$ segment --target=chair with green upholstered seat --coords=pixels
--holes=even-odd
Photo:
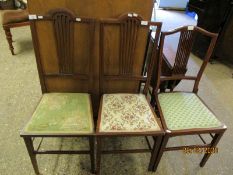
[[[161,144],[159,153],[154,164],[153,170],[155,171],[157,168],[164,151],[179,150],[190,152],[204,153],[204,156],[200,164],[201,167],[203,167],[212,153],[215,153],[217,149],[216,146],[226,129],[226,125],[219,121],[216,116],[200,98],[197,94],[199,82],[212,53],[215,44],[217,39],[217,34],[209,32],[198,27],[190,26],[185,26],[169,32],[162,32],[159,47],[159,61],[156,90],[154,95],[156,102],[156,106],[164,128],[166,133]],[[179,53],[179,59],[176,59],[173,68],[175,73],[170,76],[161,76],[163,45],[166,36],[181,32],[179,47],[182,45],[182,52]],[[193,40],[197,34],[210,38],[210,44],[208,48],[202,64],[196,76],[190,76],[184,75],[187,69],[186,67],[189,57],[189,52],[191,49]],[[195,82],[192,92],[178,91],[164,92],[159,92],[160,84],[165,81],[171,81],[171,80],[175,81],[186,80],[191,80]],[[167,147],[167,143],[170,137],[182,136],[185,135],[198,135],[204,144]],[[212,137],[212,141],[208,144],[200,134],[208,134]]]
[[[35,14],[32,17],[31,25],[32,35],[36,56],[37,65],[41,84],[42,94],[40,101],[30,119],[22,131],[21,134],[25,142],[35,173],[39,175],[39,169],[37,164],[36,155],[39,154],[89,154],[91,161],[86,164],[90,164],[92,173],[94,173],[94,137],[95,137],[91,97],[92,75],[92,64],[91,60],[93,51],[92,48],[95,23],[94,19],[84,18],[78,18],[73,12],[66,9],[54,9],[43,16]],[[87,137],[89,141],[86,150],[52,150],[54,149],[44,150],[40,149],[40,143],[37,149],[34,148],[33,140],[41,137],[52,138],[56,137],[61,138]],[[76,54],[83,51],[82,45],[90,52],[84,59]],[[51,42],[51,47],[43,47],[43,42]],[[80,40],[79,34],[86,38],[86,40]],[[79,37],[74,39],[74,35]],[[46,41],[42,39],[46,37]],[[81,45],[76,43],[82,43]],[[77,17],[79,21],[76,20]]]

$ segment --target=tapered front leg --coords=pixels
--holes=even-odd
[[[99,175],[100,175],[100,171],[101,161],[101,143],[102,145],[101,140],[102,142],[101,137],[98,137],[97,135],[97,146],[96,161],[96,174]]]
[[[95,144],[95,137],[94,136],[90,136],[89,139],[90,154],[91,164],[91,171],[94,175],[95,171],[95,152],[94,154],[95,150],[94,152]]]
[[[28,152],[31,160],[31,162],[33,166],[35,173],[35,174],[39,175],[40,174],[39,171],[37,162],[36,158],[36,154],[34,153],[34,149],[32,139],[31,137],[24,137],[24,141]]]

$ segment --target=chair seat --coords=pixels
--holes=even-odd
[[[199,98],[196,94],[192,93],[173,92],[175,93],[162,93],[158,95],[158,98],[165,121],[168,128],[168,129],[173,130],[190,129],[209,128],[218,127],[223,126],[223,125]]]
[[[24,134],[57,134],[67,133],[72,134],[93,133],[93,120],[92,115],[90,98],[89,94],[81,93],[46,93],[48,94],[43,94],[42,98],[34,113],[33,114],[31,119],[26,126],[24,130]]]
[[[28,21],[28,11],[26,10],[4,10],[2,13],[2,24],[8,24],[13,23],[24,22]]]
[[[160,128],[156,120],[156,116],[152,111],[149,104],[144,94],[104,94],[102,100],[102,104],[100,124],[99,131],[102,132],[137,132],[156,131],[160,131]]]

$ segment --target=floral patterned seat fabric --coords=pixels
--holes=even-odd
[[[223,125],[215,116],[203,103],[197,96],[197,95],[193,93],[188,93],[177,92],[173,93],[162,93],[158,95],[158,97],[160,104],[168,129],[173,130],[201,128],[205,128],[218,127],[223,126]]]
[[[159,131],[160,128],[155,118],[156,118],[155,114],[152,111],[146,99],[145,95],[141,94],[103,94],[102,109],[101,114],[100,129],[99,127],[100,132],[138,132],[155,131]]]
[[[31,119],[24,129],[24,133],[31,133],[29,134],[37,133],[41,134],[66,133],[76,134],[85,133],[93,133],[93,121],[91,108],[90,104],[90,98],[89,94],[81,93],[46,93],[48,94],[43,94],[42,98],[33,115]]]

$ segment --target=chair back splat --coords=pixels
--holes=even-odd
[[[172,74],[176,75],[179,74],[185,74],[187,70],[186,66],[187,66],[188,61],[192,46],[192,45],[194,38],[194,32],[191,30],[183,30],[185,31],[181,31],[180,38],[176,55],[175,59],[174,68],[173,66]]]
[[[183,79],[189,80],[193,80],[195,81],[193,89],[193,92],[197,93],[198,89],[199,82],[203,73],[204,70],[212,54],[217,38],[218,34],[209,32],[205,30],[195,26],[185,26],[168,32],[161,32],[161,36],[159,46],[159,63],[157,77],[157,83],[155,93],[157,93],[159,89],[162,82],[169,81],[173,81],[173,89],[177,81],[179,81]],[[192,47],[195,37],[197,33],[199,33],[205,36],[210,38],[210,43],[202,64],[196,76],[186,76],[185,74],[187,70],[187,65]],[[167,35],[168,36],[176,33],[180,33],[180,37],[176,55],[174,64],[172,68],[171,73],[170,75],[162,76],[161,75],[163,60],[163,51],[164,41]]]
[[[43,92],[90,92],[92,88],[92,64],[91,60],[93,52],[93,42],[95,27],[94,19],[82,18],[77,18],[73,12],[67,9],[57,9],[49,11],[45,16],[31,16],[31,28],[35,50],[36,57],[42,91]],[[49,24],[49,28],[44,28],[43,23]],[[83,37],[79,37],[80,35],[86,36],[84,41]],[[48,42],[50,46],[48,49],[47,44]],[[47,38],[47,40],[42,40],[42,38]],[[42,44],[46,41],[46,46]],[[42,36],[44,37],[37,37]]]
[[[104,93],[116,93],[120,92],[125,93],[139,93],[139,87],[141,82],[145,82],[144,93],[147,93],[153,66],[155,58],[159,35],[161,30],[162,23],[158,22],[154,22],[144,21],[140,15],[133,13],[129,13],[119,17],[118,19],[105,19],[101,20],[100,25],[100,96]],[[147,35],[150,30],[150,26],[156,28],[156,39],[154,43],[153,50],[153,56],[148,65],[148,69],[147,76],[143,76],[142,72],[144,60],[144,57],[146,49]],[[109,32],[113,30],[116,32]],[[145,49],[141,49],[142,46]]]

